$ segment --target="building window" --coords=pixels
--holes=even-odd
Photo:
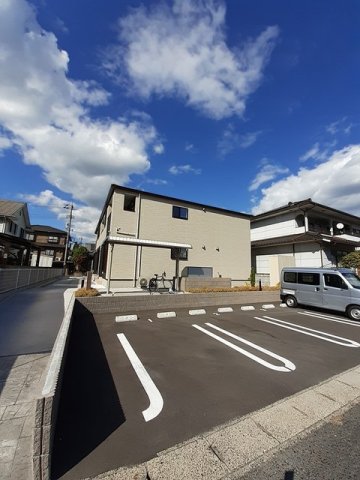
[[[176,260],[177,258],[180,260],[188,260],[188,249],[186,248],[172,248],[171,251],[171,259]]]
[[[302,214],[298,214],[300,215],[297,215],[295,219],[296,225],[296,227],[303,227],[305,226],[305,222],[304,215]]]
[[[127,193],[124,197],[124,210],[127,211],[135,212],[135,210],[136,196],[132,195],[127,195]]]
[[[48,243],[58,243],[59,239],[57,236],[49,236],[48,239]]]
[[[172,213],[172,217],[186,220],[188,219],[188,209],[183,207],[175,206],[173,206]]]
[[[28,234],[27,237],[28,240],[30,241],[34,241],[34,234]]]
[[[52,250],[48,249],[50,250],[45,250],[45,255],[48,256],[53,256],[54,254],[54,250]]]

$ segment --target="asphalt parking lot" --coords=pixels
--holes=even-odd
[[[53,470],[55,478],[76,479],[88,477],[120,466],[136,464],[150,459],[159,452],[224,423],[247,414],[318,383],[359,363],[360,325],[340,315],[312,310],[283,308],[276,304],[274,309],[256,305],[254,310],[242,310],[239,305],[233,307],[233,311],[221,312],[215,307],[206,308],[191,316],[188,310],[176,310],[176,317],[158,318],[158,311],[143,311],[128,321],[115,322],[115,314],[91,314],[83,309],[73,326],[60,404],[58,425],[55,436]]]

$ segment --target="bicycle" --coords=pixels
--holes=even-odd
[[[154,274],[154,277],[149,280],[148,288],[151,294],[152,292],[159,291],[160,287],[158,282],[162,281],[163,288],[168,290],[169,293],[173,293],[172,284],[171,280],[167,280],[166,277],[166,273],[165,271],[161,274],[163,275]],[[166,287],[165,285],[165,281],[170,282],[171,282],[171,286],[170,287]]]

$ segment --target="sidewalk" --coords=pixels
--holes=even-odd
[[[0,323],[1,334],[0,341],[0,480],[31,480],[33,476],[32,464],[33,460],[33,440],[34,418],[36,399],[40,396],[44,381],[43,375],[46,370],[52,347],[64,314],[64,302],[68,301],[68,295],[64,296],[64,292],[77,285],[79,279],[63,278],[47,285],[38,286],[1,296]]]
[[[29,354],[31,355],[9,356],[0,358],[0,480],[32,480],[32,471],[33,427],[36,398],[41,394],[42,382],[41,378],[46,366],[50,354]]]

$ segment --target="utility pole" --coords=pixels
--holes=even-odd
[[[69,217],[69,221],[67,225],[67,233],[65,249],[64,260],[63,264],[64,268],[64,275],[66,272],[66,268],[68,252],[70,236],[72,219],[73,206],[72,202],[71,204],[67,204],[63,207],[66,209],[68,209],[70,210]]]

